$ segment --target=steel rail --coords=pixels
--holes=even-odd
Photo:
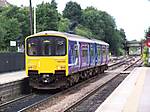
[[[72,104],[63,110],[63,112],[68,112],[72,109],[76,107],[85,100],[92,95],[96,93],[94,92],[96,92],[101,88],[103,87],[108,83],[117,77],[119,76],[117,75],[120,75],[122,71],[119,73],[114,77],[107,82],[102,85],[99,86],[93,90],[83,97],[81,98],[77,101]],[[138,59],[138,60],[126,67],[123,71],[124,71],[131,67],[139,61],[142,59]]]
[[[31,105],[21,109],[20,111],[19,109],[19,112],[26,111],[33,109],[33,108],[41,106],[48,102],[49,100],[55,97],[60,96],[60,95],[69,91],[74,90],[74,88],[75,88],[84,84],[92,80],[96,80],[94,79],[98,77],[98,76],[99,75],[95,76],[91,78],[79,83],[74,86],[63,91],[57,93],[53,95],[49,95],[49,96],[35,103],[34,103]],[[8,103],[1,105],[4,106],[8,105],[12,103],[13,103],[13,100],[12,102],[8,102]],[[14,100],[14,102],[17,101],[21,99],[22,98]],[[125,68],[125,69],[129,68],[129,66]],[[73,105],[69,107],[70,109]],[[90,95],[85,95],[87,96],[91,95],[89,94]],[[102,84],[101,88],[103,86]],[[130,66],[132,66],[131,64]],[[68,110],[67,108],[66,110]],[[118,74],[119,76],[119,73]]]

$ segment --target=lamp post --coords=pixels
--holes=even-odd
[[[29,0],[30,4],[29,6],[30,8],[30,30],[31,36],[33,34],[33,30],[32,19],[32,4],[31,0]]]
[[[36,4],[34,7],[34,35],[36,32]]]

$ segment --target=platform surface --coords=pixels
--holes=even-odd
[[[134,69],[125,79],[113,92],[98,108],[96,111],[97,112],[150,112],[150,68],[146,67],[138,67]]]
[[[26,71],[16,71],[16,72],[2,73],[1,72],[0,79],[0,84],[3,84],[12,82],[16,81],[21,80],[27,77],[26,73],[24,72]]]

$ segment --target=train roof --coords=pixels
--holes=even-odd
[[[44,32],[40,32],[32,35],[33,36],[43,35],[47,34],[47,35],[51,34],[54,35],[52,34],[57,35],[61,35],[67,37],[68,40],[77,41],[86,42],[91,43],[95,43],[108,46],[110,45],[105,42],[100,40],[94,39],[89,39],[82,36],[77,35],[73,34],[65,33],[65,32],[51,31],[42,31]]]
[[[103,41],[96,39],[91,39],[96,43],[104,45],[109,46],[109,44]]]

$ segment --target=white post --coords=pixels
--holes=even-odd
[[[36,32],[36,4],[34,7],[34,35]]]

